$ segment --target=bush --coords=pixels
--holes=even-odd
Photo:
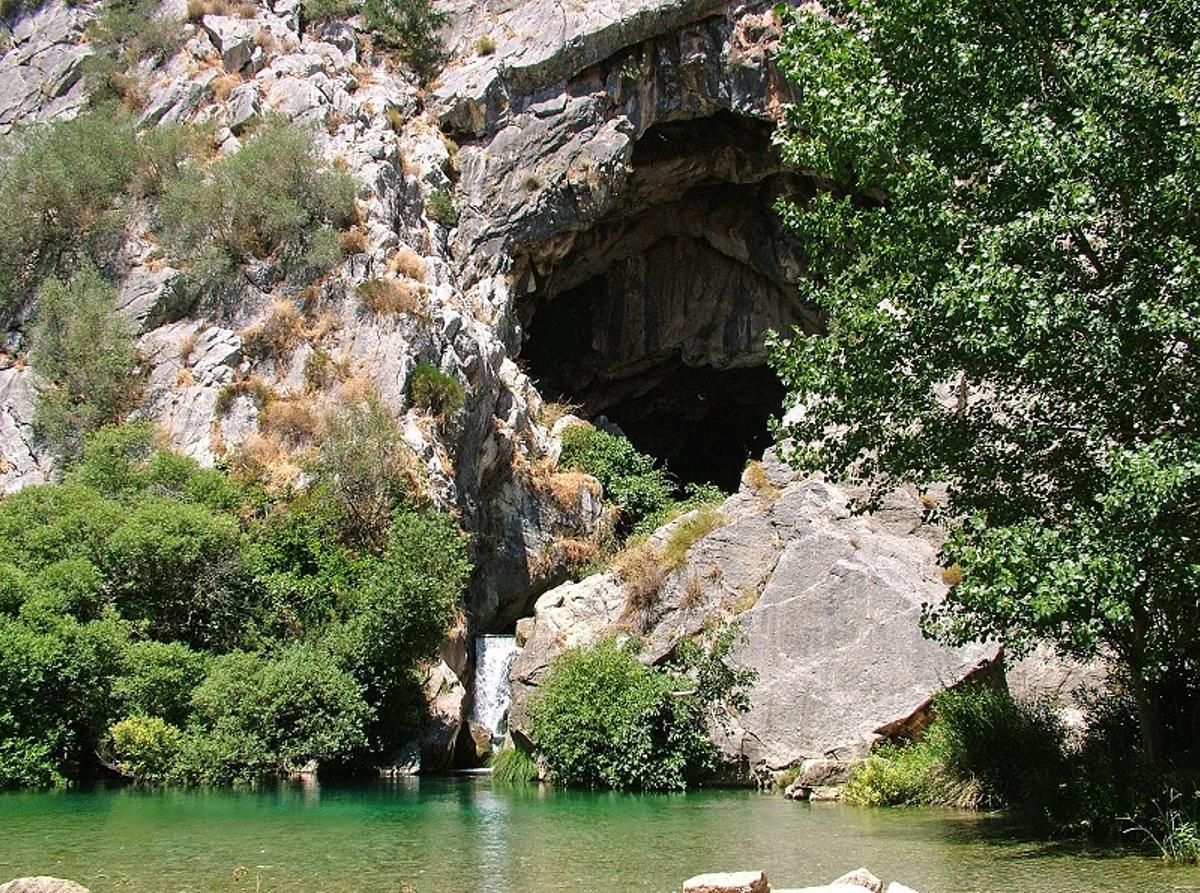
[[[563,432],[559,467],[581,470],[595,477],[603,487],[605,499],[617,505],[621,512],[620,528],[627,531],[644,519],[662,511],[672,504],[673,486],[664,470],[656,467],[654,458],[637,451],[628,439],[588,425],[573,425]]]
[[[134,507],[106,543],[105,574],[116,603],[124,618],[147,621],[149,634],[163,641],[176,640],[201,648],[227,648],[238,643],[249,608],[250,594],[246,590],[241,561],[242,537],[236,520],[198,505],[152,496]]]
[[[1064,729],[1047,705],[1027,705],[1017,702],[1004,690],[985,685],[970,685],[938,694],[933,703],[934,719],[920,740],[906,746],[884,745],[856,772],[844,791],[846,801],[868,805],[941,805],[968,808],[1012,807],[1039,813],[1059,812],[1060,784],[1070,771]]]
[[[511,785],[516,784],[526,784],[537,780],[539,772],[536,763],[530,755],[515,748],[506,748],[493,755],[491,760],[492,778],[494,783]]]
[[[316,23],[348,17],[357,13],[361,6],[361,0],[302,0],[302,10],[305,21],[309,23]]]
[[[90,264],[82,268],[68,286],[51,278],[39,292],[37,320],[32,336],[31,364],[43,381],[37,392],[35,405],[37,433],[62,460],[78,455],[84,434],[120,419],[133,408],[140,393],[142,380],[132,336],[123,318],[115,309],[116,288],[105,282]]]
[[[119,201],[139,159],[134,129],[126,121],[114,122],[109,115],[97,111],[28,131],[0,160],[0,205],[5,209],[0,218],[0,320],[13,317],[45,277],[66,274],[86,259],[101,260],[117,249],[123,237],[123,212]]]
[[[444,54],[436,33],[450,22],[450,15],[434,8],[430,0],[365,0],[362,8],[366,27],[378,41],[397,50],[399,56],[424,78],[429,76],[436,65],[442,61]]]
[[[359,684],[340,667],[332,654],[314,646],[300,643],[284,647],[274,658],[237,652],[217,658],[208,676],[193,695],[194,723],[179,772],[192,780],[208,782],[251,781],[266,775],[301,768],[311,762],[342,761],[350,759],[365,743],[362,730],[370,714]]]
[[[127,715],[158,717],[177,726],[185,725],[189,714],[192,693],[206,675],[210,662],[210,656],[204,652],[194,651],[182,642],[140,641],[129,646],[125,658],[125,665],[113,688],[113,694]]]
[[[377,278],[362,283],[356,290],[356,294],[363,308],[375,315],[393,315],[397,314],[420,315],[425,311],[423,286],[410,280],[393,278],[386,279]]]
[[[373,394],[363,400],[347,403],[328,419],[315,470],[324,496],[331,500],[343,541],[350,545],[375,549],[381,547],[387,537],[393,510],[402,500],[418,498],[424,485],[423,469],[413,450],[405,443],[393,415],[377,396]]]
[[[191,263],[193,277],[215,276],[222,280],[246,260],[276,255],[286,266],[306,264],[305,253],[319,247],[332,228],[343,228],[352,222],[355,212],[355,186],[349,175],[333,169],[318,156],[310,134],[279,119],[271,118],[235,153],[218,159],[205,171],[193,165],[164,187],[160,211],[171,244]]]
[[[139,63],[150,60],[154,68],[177,50],[182,38],[178,24],[168,16],[158,15],[159,6],[156,0],[106,0],[99,14],[88,28],[89,43],[94,51],[84,59],[84,70],[90,86],[90,98],[93,103],[117,100],[136,112],[145,104],[137,74]]]
[[[588,649],[573,649],[556,658],[531,710],[531,732],[552,779],[565,784],[622,789],[683,789],[715,768],[717,756],[709,735],[709,724],[725,712],[713,709],[744,710],[748,705],[742,690],[752,682],[753,674],[729,668],[726,662],[734,633],[726,629],[707,647],[683,648],[675,662],[661,669],[641,664],[632,648],[607,639]]]
[[[448,228],[452,228],[457,225],[459,218],[459,212],[450,194],[441,190],[435,190],[429,194],[426,204],[426,211],[430,219]]]
[[[112,725],[107,733],[112,762],[120,773],[136,779],[151,781],[165,780],[174,773],[183,744],[183,735],[178,728],[158,717],[135,715],[126,718]]]
[[[456,414],[464,406],[465,394],[463,386],[453,377],[443,372],[431,363],[423,362],[416,366],[410,378],[409,389],[414,405],[444,422]]]

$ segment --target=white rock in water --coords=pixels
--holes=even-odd
[[[765,871],[751,871],[715,873],[702,874],[691,878],[684,882],[683,893],[770,893],[770,887]]]
[[[884,885],[882,880],[875,876],[866,867],[861,867],[843,875],[834,881],[834,885],[844,884],[864,888],[872,893],[884,893]]]
[[[49,876],[19,878],[4,884],[0,885],[0,893],[89,893],[88,889],[74,882]]]

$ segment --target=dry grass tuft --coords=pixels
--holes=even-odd
[[[214,408],[215,414],[219,417],[227,415],[238,397],[247,396],[251,398],[260,411],[276,398],[275,390],[256,374],[249,377],[238,379],[226,385],[218,392]]]
[[[529,571],[532,578],[546,580],[562,569],[571,572],[582,569],[593,563],[600,557],[601,547],[595,539],[558,536],[539,550],[530,562]]]
[[[209,83],[209,87],[215,100],[222,103],[227,100],[233,90],[244,82],[240,74],[236,72],[229,72],[214,77]]]
[[[188,332],[179,340],[177,356],[180,362],[186,366],[190,364],[197,342],[197,336],[195,332]]]
[[[409,279],[390,278],[392,279],[373,279],[363,283],[359,286],[356,293],[362,308],[375,315],[392,315],[403,314],[421,317],[425,313],[424,286]]]
[[[427,269],[424,259],[415,250],[405,246],[400,248],[388,259],[387,268],[393,275],[405,277],[419,283],[427,282]]]
[[[684,581],[682,593],[680,599],[680,606],[686,610],[691,610],[700,606],[703,602],[706,589],[704,581],[700,575],[693,571],[687,575]]]
[[[482,35],[476,41],[474,47],[476,54],[481,57],[489,56],[495,53],[496,49],[496,43],[494,39],[487,35]]]
[[[955,563],[947,567],[942,568],[940,573],[942,581],[945,585],[952,587],[956,586],[963,582],[964,576],[963,570],[959,564]]]
[[[548,496],[557,507],[564,512],[575,513],[582,509],[583,493],[589,493],[598,500],[601,494],[601,487],[594,477],[581,471],[558,471],[551,461],[544,459],[536,461],[530,470],[530,477],[535,489]]]
[[[191,369],[185,366],[178,371],[173,381],[173,387],[176,391],[196,385],[196,381],[195,377]]]
[[[275,359],[277,363],[283,363],[305,338],[304,320],[300,311],[291,301],[279,300],[274,302],[269,313],[264,320],[244,330],[241,334],[244,346],[249,353],[260,356],[269,356]]]
[[[260,430],[267,436],[274,439],[283,446],[295,448],[312,441],[320,431],[320,420],[310,401],[303,397],[292,397],[273,400],[260,411],[258,419]]]
[[[234,454],[229,464],[229,472],[236,480],[247,483],[260,483],[271,491],[281,490],[295,483],[303,472],[300,466],[293,462],[281,444],[272,438],[253,431],[248,435]]]
[[[669,572],[652,545],[645,539],[629,546],[614,558],[614,570],[624,586],[626,600],[624,614],[628,616],[645,615],[658,599]]]
[[[563,402],[548,402],[542,404],[541,410],[538,415],[538,421],[547,428],[553,428],[557,421],[565,416],[573,414],[583,405]]]
[[[369,250],[369,240],[364,230],[357,225],[339,234],[339,243],[344,256],[349,257],[353,255],[365,253]]]
[[[747,487],[757,496],[765,501],[772,501],[780,495],[780,489],[772,484],[767,475],[761,461],[751,461],[747,466],[743,474],[743,480]]]

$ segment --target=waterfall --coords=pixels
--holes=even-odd
[[[502,738],[507,730],[507,715],[510,703],[510,691],[509,672],[518,650],[514,635],[483,635],[475,639],[475,656],[476,660],[474,702],[471,720],[491,731],[494,743]]]

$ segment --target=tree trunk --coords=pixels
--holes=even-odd
[[[1157,687],[1144,679],[1140,671],[1135,670],[1133,674],[1132,690],[1138,717],[1143,749],[1146,756],[1152,763],[1160,763],[1164,758],[1164,733]]]

